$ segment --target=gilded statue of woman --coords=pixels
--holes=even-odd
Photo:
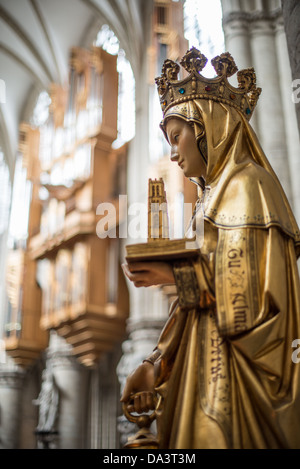
[[[300,290],[297,258],[300,254],[300,236],[298,227],[284,192],[261,147],[249,121],[260,92],[256,87],[254,69],[241,70],[238,74],[239,88],[232,87],[226,79],[238,70],[228,52],[212,60],[218,77],[209,80],[200,74],[207,59],[193,47],[180,62],[190,75],[177,82],[178,65],[170,60],[165,62],[162,76],[157,81],[163,111],[162,130],[171,147],[171,160],[178,163],[187,178],[193,178],[200,190],[192,221],[195,233],[197,223],[204,223],[204,235],[199,242],[199,256],[191,262],[157,263],[136,263],[123,265],[126,275],[137,287],[176,282],[178,298],[171,307],[169,318],[159,338],[156,349],[127,379],[121,400],[126,403],[130,396],[139,392],[130,409],[141,413],[154,407],[153,398],[155,394],[161,397],[160,406],[156,409],[159,449],[231,448],[300,448],[300,365],[292,361],[292,341],[300,337]],[[192,288],[195,300],[192,305],[185,293]]]

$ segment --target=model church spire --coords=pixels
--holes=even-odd
[[[164,189],[164,182],[162,178],[158,179],[149,179],[148,186],[148,241],[154,241],[164,239],[169,239],[169,227],[167,207],[166,193]]]

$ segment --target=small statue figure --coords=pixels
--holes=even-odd
[[[56,432],[56,421],[58,413],[59,397],[59,393],[57,385],[56,385],[53,373],[49,368],[44,368],[42,375],[42,383],[40,392],[38,398],[32,401],[34,405],[39,406],[39,417],[38,424],[36,430],[36,435],[48,435]]]

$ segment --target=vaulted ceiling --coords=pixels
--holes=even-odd
[[[149,16],[149,9],[152,5],[152,0],[0,0],[0,79],[5,81],[6,88],[5,103],[2,96],[0,107],[0,145],[4,151],[11,171],[12,171],[17,148],[19,123],[30,116],[36,99],[41,90],[48,90],[50,83],[54,82],[63,84],[68,78],[68,62],[70,48],[74,46],[89,47],[96,37],[101,25],[108,24],[118,37],[121,45],[132,65],[134,72],[138,73],[143,50],[146,42],[145,33],[145,22]]]

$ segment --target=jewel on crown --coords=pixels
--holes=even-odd
[[[175,62],[169,59],[165,60],[162,69],[162,75],[154,80],[157,85],[160,98],[161,107],[164,114],[171,107],[182,102],[195,99],[209,99],[223,103],[228,104],[243,113],[247,120],[250,120],[262,89],[256,87],[256,76],[253,68],[249,68],[238,71],[233,58],[228,51],[212,59],[211,62],[216,72],[217,76],[213,78],[207,78],[200,74],[207,62],[207,58],[198,50],[193,46],[184,56],[179,64],[190,74],[185,78],[178,80],[178,75],[180,71],[180,66]],[[229,83],[228,78],[237,72],[238,88],[234,87]]]

